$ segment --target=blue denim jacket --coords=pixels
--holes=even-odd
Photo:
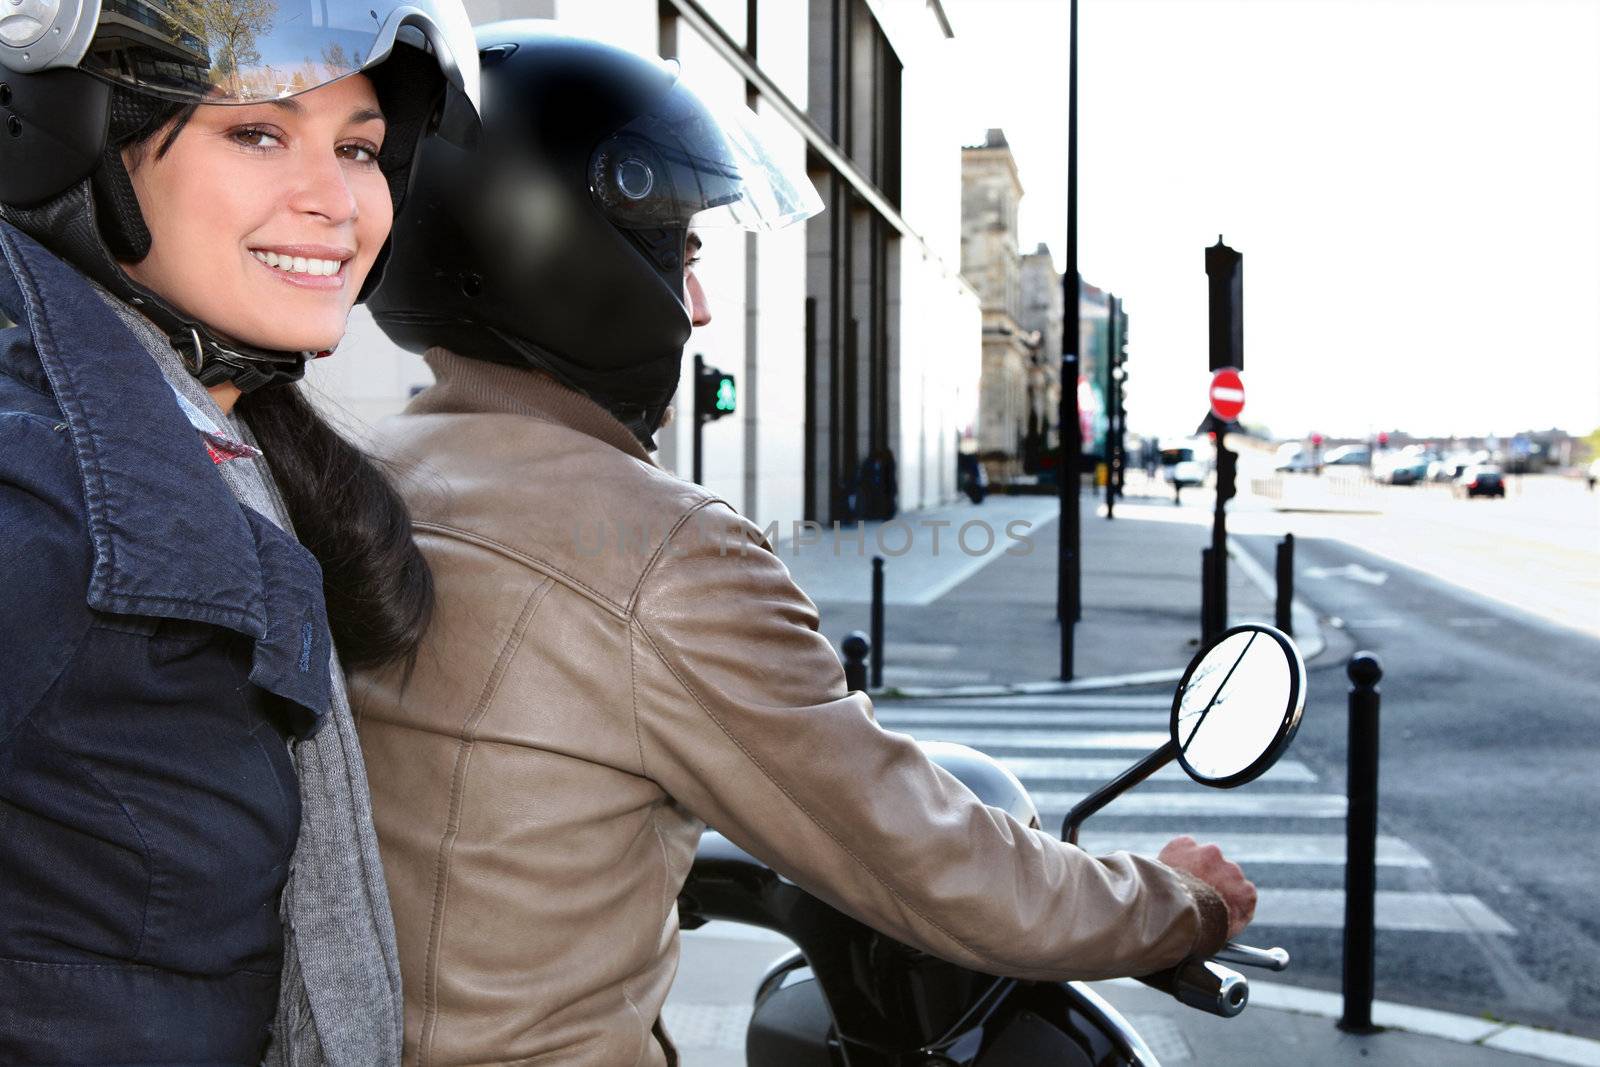
[[[290,535],[233,499],[153,360],[80,274],[18,231],[0,223],[0,308],[17,325],[0,333],[0,1062],[254,1064],[259,1061],[277,992],[283,944],[277,906],[300,823],[298,789],[285,738],[314,731],[328,710],[330,645],[319,566]]]

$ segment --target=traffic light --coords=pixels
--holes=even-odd
[[[1220,235],[1218,243],[1205,249],[1205,267],[1209,285],[1209,369],[1213,372],[1228,366],[1243,372],[1242,340],[1242,254],[1223,244]]]
[[[1218,449],[1216,456],[1217,464],[1217,495],[1219,500],[1232,499],[1236,494],[1237,453],[1224,447]]]
[[[734,413],[737,407],[737,391],[735,375],[700,363],[697,357],[695,397],[695,415],[700,422],[713,421]]]

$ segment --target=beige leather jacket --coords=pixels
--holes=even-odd
[[[658,1020],[678,960],[677,898],[705,823],[829,902],[905,942],[982,971],[1050,980],[1151,971],[1223,943],[1226,909],[1210,889],[1156,862],[1121,853],[1098,860],[985,806],[902,735],[879,728],[866,695],[847,691],[837,654],[817,629],[817,612],[753,525],[707,491],[661,470],[620,423],[591,401],[539,373],[471,361],[437,350],[428,354],[439,381],[383,429],[379,450],[411,465],[402,484],[437,583],[438,611],[409,681],[394,673],[358,676],[352,686],[398,935],[406,1006],[406,1064],[664,1065],[674,1057]]]

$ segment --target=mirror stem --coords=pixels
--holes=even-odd
[[[1172,761],[1178,753],[1177,741],[1170,740],[1132,766],[1113,780],[1085,797],[1069,811],[1063,824],[1062,839],[1068,843],[1076,845],[1081,824],[1090,816],[1102,809],[1115,798],[1146,779]]]

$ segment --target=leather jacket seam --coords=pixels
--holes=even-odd
[[[830,828],[817,818],[797,796],[771,773],[753,751],[746,746],[706,704],[684,677],[667,658],[648,630],[640,620],[637,625],[658,659],[705,715],[752,764],[768,782],[778,789],[811,824],[827,836],[839,850],[906,909],[970,955],[986,959],[989,954],[979,950],[932,917],[888,881],[870,864],[863,859]]]
[[[675,536],[692,517],[712,504],[720,503],[726,505],[720,498],[709,496],[698,501],[682,513],[666,533],[641,572],[627,603],[625,610],[631,616],[635,614],[644,584],[654,574],[657,565]]]
[[[454,526],[427,520],[413,519],[412,526],[414,531],[429,533],[474,545],[502,555],[511,561],[527,567],[573,588],[581,594],[609,609],[611,613],[619,617],[626,617],[629,612],[628,607],[618,603],[572,574],[546,561],[529,555],[500,541]]]
[[[447,823],[435,856],[433,903],[423,981],[423,1019],[418,1051],[419,1063],[425,1063],[429,1055],[438,1016],[437,987],[439,954],[447,903],[450,871],[456,839],[459,833],[462,799],[470,769],[471,755],[476,743],[476,730],[497,696],[508,667],[521,647],[528,625],[553,584],[547,576],[531,589],[480,691],[476,705],[461,729],[452,775]]]
[[[638,753],[640,777],[649,779],[645,758],[641,727],[638,710],[637,679],[637,665],[636,654],[637,644],[630,626],[628,639],[630,696],[635,738]]]

